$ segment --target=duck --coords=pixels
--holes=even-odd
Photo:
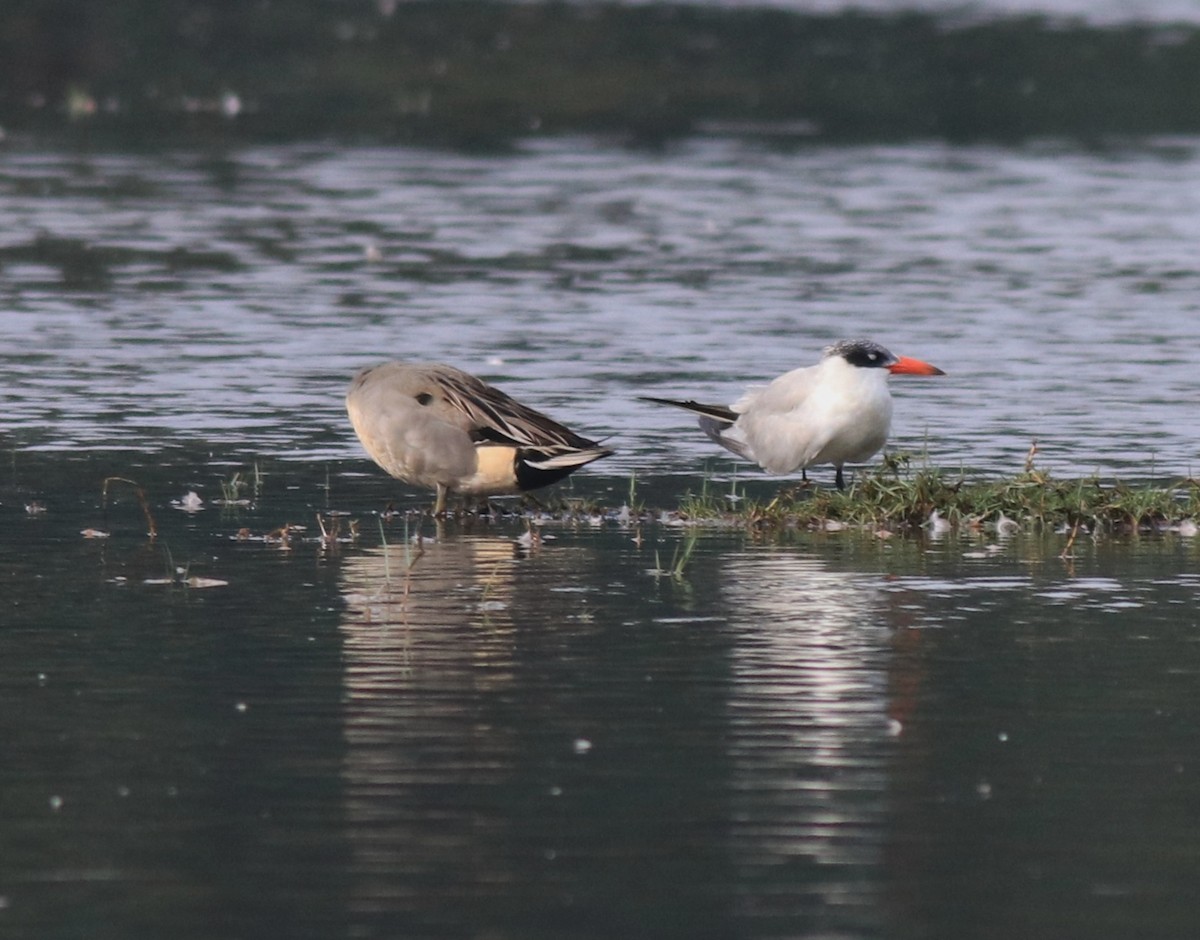
[[[365,367],[354,375],[344,399],[353,429],[369,457],[391,477],[436,491],[434,515],[443,516],[449,494],[480,498],[531,491],[555,483],[589,463],[614,454],[612,450],[573,431],[469,373],[442,363],[413,363],[391,361]]]
[[[705,404],[692,400],[639,396],[643,401],[680,408],[699,415],[699,427],[717,444],[773,474],[788,474],[800,470],[805,481],[808,467],[831,463],[835,468],[835,486],[844,491],[844,464],[863,462],[883,449],[890,431],[893,405],[887,381],[891,375],[945,376],[944,371],[919,359],[896,355],[869,339],[845,339],[825,348],[819,363],[786,372],[762,386],[752,386],[731,405]]]

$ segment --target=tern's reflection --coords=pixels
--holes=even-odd
[[[830,569],[822,560],[791,554],[761,552],[733,556],[725,563],[722,590],[738,632],[732,655],[733,682],[729,704],[734,808],[733,853],[747,906],[760,914],[783,916],[797,908],[827,909],[828,904],[861,912],[867,928],[877,907],[886,797],[885,768],[892,725],[889,719],[889,678],[893,636],[880,576]]]

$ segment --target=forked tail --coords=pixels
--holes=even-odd
[[[739,416],[726,406],[700,403],[692,400],[676,400],[646,396],[639,396],[639,400],[676,407],[716,420],[726,426],[733,424]]]
[[[639,396],[640,400],[681,408],[699,416],[699,426],[709,438],[719,445],[748,460],[754,461],[755,459],[746,441],[741,437],[739,429],[733,427],[739,415],[727,406],[706,404],[690,400],[676,400],[645,396]]]

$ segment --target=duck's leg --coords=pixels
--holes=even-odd
[[[434,517],[443,517],[445,514],[445,507],[448,490],[446,484],[438,483],[436,487],[436,497],[434,511]]]
[[[838,490],[842,492],[845,488],[845,482],[843,472],[843,467],[837,464],[836,468],[835,483]]]

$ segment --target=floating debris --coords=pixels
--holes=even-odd
[[[932,537],[939,538],[952,530],[952,524],[943,517],[936,508],[931,513],[925,525]]]
[[[184,496],[171,502],[172,507],[178,510],[190,513],[194,513],[204,509],[204,500],[194,491],[189,491]]]
[[[187,587],[200,589],[224,586],[228,586],[229,582],[221,579],[196,576],[191,576],[183,582]]]
[[[997,536],[1003,537],[1008,537],[1015,534],[1020,531],[1020,525],[1014,520],[1008,517],[1001,511],[997,520],[996,525]]]

